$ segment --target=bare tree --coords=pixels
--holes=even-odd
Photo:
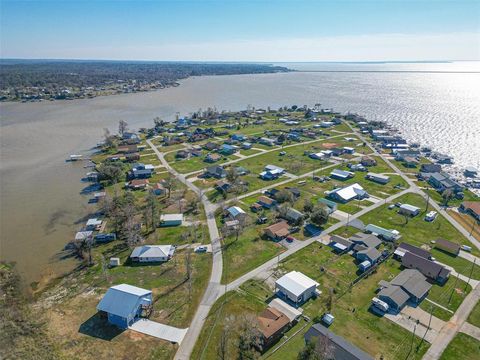
[[[238,353],[237,360],[251,360],[259,358],[260,354],[259,354],[258,350],[260,346],[260,338],[259,334],[258,325],[255,317],[251,314],[246,314],[241,317],[239,322],[238,329],[238,340],[237,344],[238,348]]]
[[[231,315],[225,318],[217,348],[217,360],[224,360],[228,359],[230,344],[231,343],[230,339],[232,335],[232,328],[233,324]]]
[[[118,129],[119,135],[123,137],[124,133],[127,132],[128,128],[128,123],[126,121],[122,120],[120,120]]]

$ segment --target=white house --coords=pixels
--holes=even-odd
[[[135,262],[164,262],[169,260],[173,255],[175,251],[175,247],[171,245],[143,245],[135,248],[130,256],[131,260]]]
[[[390,181],[390,177],[385,175],[368,172],[365,178],[372,181],[382,184],[386,184],[387,183]]]
[[[399,209],[399,213],[408,215],[413,217],[414,216],[418,215],[420,213],[421,209],[415,206],[408,204],[402,204]]]
[[[246,217],[246,213],[244,210],[237,206],[231,206],[233,207],[229,207],[226,211],[228,212],[229,217],[230,217],[235,220],[241,219],[245,217]]]
[[[317,290],[318,283],[300,272],[296,271],[291,272],[286,274],[277,280],[275,284],[275,289],[278,295],[282,298],[287,299],[296,304],[303,303],[316,294]]]
[[[343,188],[338,188],[331,191],[325,192],[329,197],[342,202],[346,202],[350,201],[354,199],[362,199],[368,197],[368,193],[364,190],[362,186],[357,183],[352,184]]]

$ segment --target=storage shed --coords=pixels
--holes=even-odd
[[[169,226],[177,226],[182,225],[183,219],[183,214],[162,214],[160,220],[160,226],[164,227]]]
[[[276,281],[275,286],[278,295],[282,298],[287,299],[297,305],[298,304],[306,301],[316,293],[318,284],[317,282],[300,272],[296,271],[293,271],[283,276]]]

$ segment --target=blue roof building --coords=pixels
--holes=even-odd
[[[227,144],[223,144],[219,152],[225,155],[229,155],[234,154],[237,150],[238,149],[234,146]]]
[[[100,311],[106,312],[108,316],[108,322],[121,328],[126,329],[134,323],[140,316],[144,307],[152,305],[152,291],[125,284],[110,287],[104,296],[97,306],[97,310]]]

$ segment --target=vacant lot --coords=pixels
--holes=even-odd
[[[440,359],[443,360],[455,360],[459,359],[466,360],[477,360],[479,356],[480,352],[480,342],[474,338],[468,335],[462,333],[458,333],[450,343],[443,353]]]

